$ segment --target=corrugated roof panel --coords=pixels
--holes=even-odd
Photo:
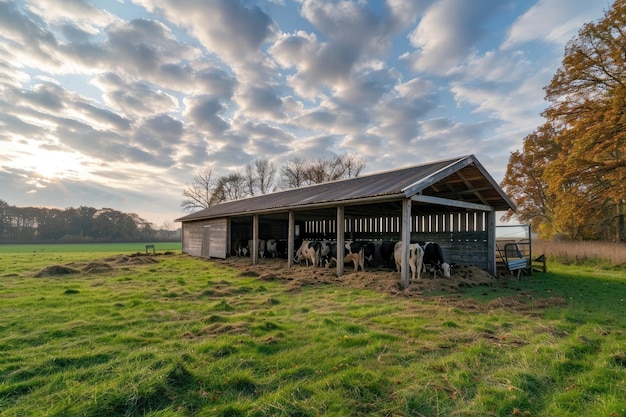
[[[398,197],[406,191],[406,197],[429,187],[433,189],[433,195],[440,192],[431,186],[433,181],[441,181],[447,174],[454,178],[456,188],[461,184],[466,187],[468,182],[453,175],[455,171],[450,170],[467,168],[479,172],[483,185],[493,188],[491,178],[485,178],[486,172],[482,173],[482,166],[476,166],[477,162],[474,157],[470,155],[441,161],[347,179],[277,192],[219,204],[183,217],[175,221],[186,221],[217,217],[228,215],[241,215],[276,209],[299,208],[327,203],[338,203],[371,198]],[[512,205],[496,184],[497,204],[502,207]],[[449,193],[454,192],[448,184],[440,186],[448,189],[442,190]]]

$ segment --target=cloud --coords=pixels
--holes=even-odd
[[[172,146],[180,143],[184,130],[184,126],[181,121],[167,114],[160,114],[144,120],[138,128],[135,137],[137,141],[145,148],[162,155],[170,153]]]
[[[195,87],[200,89],[206,93],[226,99],[230,99],[233,95],[237,82],[236,78],[228,74],[222,68],[209,67],[211,68],[203,68],[198,70],[195,75]]]
[[[415,2],[399,1],[390,1],[381,12],[375,12],[369,3],[364,2],[346,1],[331,3],[303,0],[301,14],[318,29],[328,40],[321,41],[314,33],[298,31],[291,34],[281,33],[270,49],[271,56],[284,68],[295,68],[296,72],[288,77],[288,83],[298,95],[311,99],[324,92],[324,87],[330,88],[330,94],[339,90],[345,92],[347,84],[355,84],[351,77],[358,76],[364,69],[371,70],[364,64],[380,57],[387,57],[391,47],[393,37],[403,30],[417,17],[418,7]],[[362,87],[369,87],[363,83]]]
[[[140,0],[137,2],[150,11],[162,14],[175,24],[185,27],[207,48],[215,53],[227,63],[235,66],[250,60],[255,61],[260,58],[260,46],[272,37],[275,30],[275,24],[271,18],[257,6],[246,7],[243,2],[236,0],[195,0],[183,2],[172,0]]]
[[[315,131],[316,130],[320,131],[332,129],[335,124],[338,116],[333,112],[322,108],[319,108],[303,114],[293,121],[299,126]]]
[[[60,87],[56,85],[46,84],[36,84],[32,90],[15,90],[15,96],[18,101],[14,104],[21,105],[31,106],[51,111],[62,111],[65,104],[63,98],[65,91]]]
[[[109,60],[111,64],[124,65],[124,70],[133,69],[144,76],[149,75],[158,71],[162,63],[178,62],[183,59],[192,59],[198,56],[199,52],[195,48],[178,41],[171,31],[164,23],[146,19],[135,19],[128,22],[120,22],[105,28],[109,39],[105,45],[110,56]]]
[[[417,77],[396,87],[382,98],[375,108],[376,120],[368,131],[368,133],[387,138],[394,147],[403,146],[419,136],[419,122],[425,118],[432,111],[436,108],[438,101],[431,82]]]
[[[590,1],[550,0],[540,0],[529,8],[527,12],[520,16],[511,27],[507,37],[501,46],[506,49],[512,48],[527,42],[536,41],[549,42],[560,48],[575,35],[584,24],[596,20],[602,16],[597,16],[598,4]],[[605,6],[608,7],[608,1]]]
[[[82,101],[76,101],[75,106],[77,113],[82,114],[86,120],[89,120],[91,124],[97,125],[102,129],[110,129],[118,131],[127,131],[131,128],[131,124],[130,120],[112,111],[97,106],[97,105],[90,102]]]
[[[241,108],[240,113],[246,115],[246,117],[268,117],[272,119],[282,119],[283,115],[282,106],[282,100],[278,95],[279,91],[269,86],[253,86],[242,90],[238,96],[237,101]]]
[[[416,20],[435,0],[425,0],[421,1],[409,0],[387,0],[385,5],[389,8],[390,17],[394,23],[394,30],[401,31],[413,24]]]
[[[129,80],[115,73],[110,72],[97,76],[91,83],[103,92],[103,98],[106,104],[119,112],[137,117],[154,114],[155,113],[174,112],[179,109],[179,104],[177,98],[143,81],[139,81]]]
[[[276,158],[280,159],[280,155],[287,153],[292,149],[291,144],[297,140],[295,136],[279,128],[266,123],[256,123],[248,121],[237,127],[237,130],[240,134],[249,138],[249,141],[244,150],[251,155],[262,155],[262,158],[271,159]]]
[[[469,2],[464,0],[443,0],[434,4],[426,11],[417,27],[412,32],[409,38],[412,45],[417,51],[409,55],[414,70],[444,75],[449,73],[458,65],[462,63],[469,57],[476,53],[476,43],[488,35],[486,25],[496,12],[505,6],[508,2],[499,0],[477,0]]]
[[[236,170],[241,174],[240,168],[244,166],[254,159],[254,156],[245,151],[247,150],[240,146],[235,142],[225,144],[216,151],[210,153],[210,161],[219,162],[219,168],[224,172]]]
[[[184,100],[185,108],[184,116],[188,118],[193,123],[195,128],[208,134],[218,136],[222,134],[229,129],[229,125],[220,115],[225,111],[225,107],[217,97],[206,95],[189,97]]]
[[[105,26],[118,20],[115,16],[105,10],[97,8],[89,1],[85,0],[30,0],[26,7],[29,11],[41,19],[63,25],[70,25],[76,28],[79,28],[81,32],[97,33],[99,27]]]

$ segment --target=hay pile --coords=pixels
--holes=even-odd
[[[485,304],[461,294],[463,288],[479,286],[485,286],[485,291],[496,292],[506,281],[502,282],[482,269],[472,266],[458,266],[452,269],[451,278],[445,278],[440,274],[435,276],[431,273],[422,273],[420,280],[411,281],[407,288],[401,289],[399,273],[387,268],[366,268],[365,272],[355,272],[352,266],[346,266],[343,276],[338,277],[335,269],[298,265],[288,269],[286,259],[261,259],[257,265],[252,265],[250,258],[242,258],[232,257],[218,262],[240,270],[240,275],[256,277],[263,280],[284,282],[289,291],[296,291],[305,286],[331,284],[348,287],[366,289],[403,297],[425,299],[438,304],[467,311],[483,312],[501,309],[532,315],[551,307],[565,306],[568,302],[561,297],[540,298],[532,291],[498,297]]]
[[[422,273],[420,280],[412,281],[407,289],[402,290],[400,283],[400,274],[390,269],[382,267],[374,268],[366,268],[365,272],[360,270],[355,272],[351,265],[345,267],[343,276],[338,277],[335,268],[330,268],[295,265],[291,268],[287,268],[287,261],[283,259],[260,259],[257,265],[252,265],[250,258],[231,257],[219,262],[240,270],[242,274],[257,276],[265,280],[284,280],[291,291],[308,285],[333,284],[358,288],[369,289],[392,294],[402,294],[406,296],[419,295],[425,292],[451,292],[456,291],[463,287],[468,287],[480,285],[490,286],[497,282],[496,278],[484,271],[474,266],[465,266],[454,268],[450,278],[445,278],[440,274],[435,276],[431,273]]]

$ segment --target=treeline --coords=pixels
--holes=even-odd
[[[178,237],[177,232],[162,230],[155,230],[153,224],[143,219],[134,213],[125,213],[109,208],[103,208],[83,207],[62,209],[39,207],[15,207],[0,199],[0,243],[51,243],[55,242],[74,243],[103,242],[121,242],[167,240],[174,240]]]

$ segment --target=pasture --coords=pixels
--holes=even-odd
[[[156,243],[148,242],[146,243],[83,243],[75,244],[71,243],[65,244],[0,244],[0,254],[31,253],[100,253],[104,252],[120,254],[119,253],[145,252],[146,245],[154,245],[156,251],[166,251],[181,250],[181,242],[158,242]]]
[[[347,271],[345,277],[337,278],[325,270],[301,266],[273,273],[242,264],[196,259],[176,252],[154,256],[129,256],[144,250],[142,246],[129,252],[62,252],[44,251],[0,252],[0,415],[5,416],[395,416],[626,416],[626,276],[618,271],[549,264],[549,272],[517,281],[502,280],[488,285],[458,287],[434,291],[385,291],[375,286],[370,273]]]

